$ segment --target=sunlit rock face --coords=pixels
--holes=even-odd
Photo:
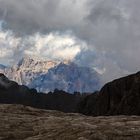
[[[99,89],[100,85],[99,74],[90,68],[88,67],[83,67],[79,66],[76,64],[69,61],[62,61],[64,62],[56,61],[48,61],[40,60],[29,58],[22,58],[24,59],[20,60],[18,64],[13,66],[10,68],[6,68],[2,69],[3,73],[10,79],[15,81],[22,85],[25,85],[30,87],[31,88],[35,88],[40,92],[44,92],[46,93],[55,89],[64,90],[64,91],[72,93],[76,91],[77,92],[82,92],[80,93],[89,92],[93,92]]]
[[[43,74],[44,72],[44,74],[48,72],[48,70],[58,64],[56,63],[58,62],[46,61],[40,61],[36,59],[26,58],[24,58],[20,60],[18,64],[11,67],[12,68],[5,69],[4,73],[8,78],[17,82],[22,85],[29,85],[32,81],[35,78],[41,74]]]

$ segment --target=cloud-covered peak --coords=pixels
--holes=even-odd
[[[38,33],[36,33],[36,34],[23,37],[16,37],[12,31],[2,31],[1,29],[0,36],[0,48],[1,46],[0,53],[1,63],[9,63],[14,62],[22,58],[23,57],[35,57],[40,59],[55,60],[63,61],[65,60],[69,60],[73,61],[77,55],[81,53],[81,51],[83,51],[87,49],[87,44],[83,41],[82,41],[73,35],[69,33],[62,34],[58,32],[53,32],[45,35]]]
[[[27,55],[42,57],[47,59],[58,60],[73,60],[83,49],[87,49],[86,43],[85,42],[80,40],[74,36],[73,36],[69,34],[61,34],[57,32],[56,32],[45,35],[42,35],[38,33],[32,36],[30,36],[28,40],[29,44],[32,43],[32,46],[26,49],[24,52]]]
[[[82,65],[87,65],[104,74],[104,81],[109,81],[129,73],[135,72],[140,70],[139,56],[140,52],[140,1],[138,0],[65,0],[0,0],[0,20],[4,22],[0,23],[1,32],[0,30],[0,59],[1,63],[11,63],[23,56],[30,55],[36,57],[42,57],[46,59],[61,60],[70,59]]]

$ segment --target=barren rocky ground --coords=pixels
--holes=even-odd
[[[68,114],[56,111],[47,111],[24,106],[20,105],[6,105],[2,104],[1,106],[0,104],[0,140],[139,140],[140,138],[140,117],[136,116],[119,116],[99,117],[90,117],[78,114]]]

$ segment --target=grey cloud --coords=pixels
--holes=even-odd
[[[48,32],[54,30],[63,30],[61,31],[67,30],[79,25],[79,24],[83,22],[82,20],[86,15],[88,11],[88,5],[86,1],[87,0],[80,0],[82,1],[74,0],[69,1],[65,0],[37,0],[10,0],[1,0],[0,3],[0,16],[8,23],[4,26],[8,28],[9,28],[19,33],[30,33],[38,31],[43,32]]]
[[[82,40],[86,41],[89,47],[89,49],[81,53],[76,57],[76,61],[84,65],[88,64],[92,66],[97,67],[101,69],[106,69],[106,75],[103,77],[108,80],[121,76],[128,72],[129,73],[138,71],[140,68],[139,58],[140,50],[140,1],[138,0],[70,0],[72,1],[64,0],[0,0],[0,18],[6,21],[3,28],[12,30],[18,35],[27,35],[32,34],[38,32],[44,33],[44,34],[55,31],[64,32],[67,30],[71,30],[76,36]],[[20,52],[16,52],[16,54],[22,52],[24,47],[19,47]]]
[[[116,1],[110,0],[106,0],[98,4],[98,6],[92,9],[91,15],[88,16],[89,24],[92,32],[90,33],[92,37],[91,42],[93,42],[96,47],[100,52],[104,52],[107,62],[104,62],[106,66],[109,60],[113,61],[112,62],[112,73],[117,71],[118,70],[114,69],[113,68],[114,63],[117,67],[123,71],[128,71],[132,73],[133,72],[139,71],[140,67],[138,54],[140,53],[140,19],[139,15],[140,11],[139,7],[140,5],[140,1],[138,0],[130,1],[132,0],[120,0]],[[117,74],[121,76],[121,72]]]

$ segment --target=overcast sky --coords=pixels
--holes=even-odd
[[[103,81],[106,82],[127,74],[139,71],[140,67],[139,57],[140,53],[140,0],[0,0],[0,63],[5,64],[14,63],[22,57],[27,56],[34,56],[47,59],[58,60],[62,60],[69,59],[81,65],[89,66],[95,69],[99,72],[103,74]]]

